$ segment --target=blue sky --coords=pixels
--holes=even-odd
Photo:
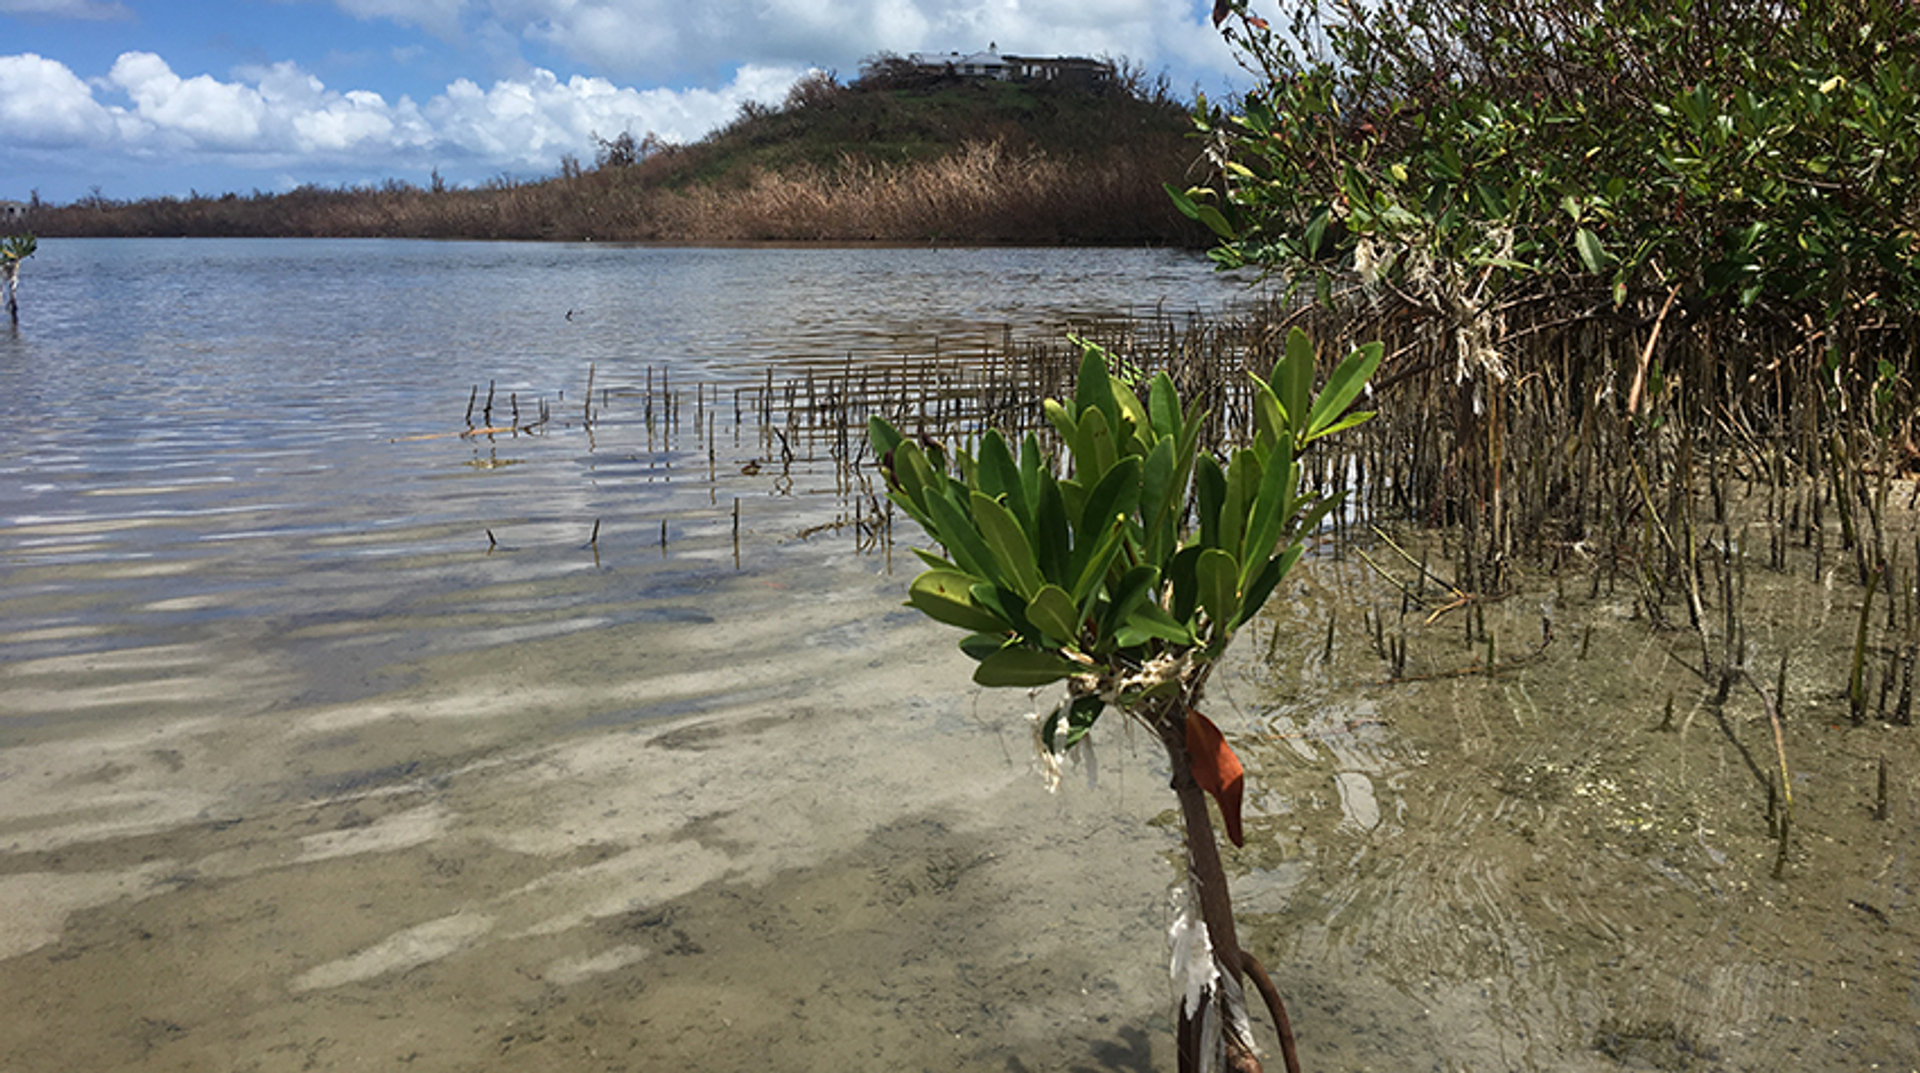
[[[423,185],[435,170],[453,184],[550,176],[567,153],[591,163],[595,136],[653,132],[673,141],[692,141],[733,117],[748,99],[777,105],[793,81],[814,67],[853,77],[862,58],[881,52],[976,50],[995,44],[1005,53],[1121,56],[1169,76],[1176,90],[1216,93],[1241,81],[1231,56],[1208,21],[1209,0],[354,0],[0,0],[0,198],[69,202],[95,192],[116,199],[375,183],[392,178]]]

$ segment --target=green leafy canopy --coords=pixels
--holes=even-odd
[[[976,457],[909,438],[880,416],[870,421],[871,444],[884,461],[890,496],[945,552],[920,552],[929,566],[909,587],[908,603],[937,621],[968,632],[961,649],[978,662],[974,678],[981,685],[1033,687],[1068,678],[1091,678],[1044,726],[1050,749],[1062,724],[1070,744],[1091,728],[1114,684],[1158,660],[1210,661],[1224,650],[1236,630],[1258,611],[1301,555],[1303,537],[1336,504],[1333,499],[1300,493],[1300,455],[1311,443],[1371,417],[1350,409],[1381,362],[1382,347],[1372,343],[1349,354],[1314,393],[1315,352],[1297,328],[1268,378],[1255,377],[1256,441],[1223,458],[1200,446],[1207,413],[1182,401],[1164,370],[1148,380],[1145,400],[1110,371],[1114,356],[1086,342],[1072,400],[1047,400],[1043,408],[1066,453],[1055,458],[1029,433],[1016,454],[998,430],[984,434]]]
[[[1790,317],[1838,318],[1863,307],[1912,308],[1920,292],[1920,5],[1906,0],[1602,0],[1573,5],[1557,0],[1306,0],[1286,6],[1291,23],[1277,27],[1249,14],[1244,0],[1225,0],[1229,42],[1261,77],[1255,90],[1221,108],[1201,101],[1195,118],[1220,168],[1213,180],[1173,194],[1176,207],[1222,236],[1213,255],[1225,265],[1261,265],[1305,281],[1350,270],[1389,281],[1408,293],[1487,307],[1580,290],[1618,306],[1638,296],[1678,293],[1689,309],[1743,311],[1762,305]]]

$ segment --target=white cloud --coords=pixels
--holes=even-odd
[[[356,18],[423,28],[444,40],[493,42],[493,48],[530,44],[591,73],[664,82],[750,64],[777,67],[827,66],[851,72],[861,59],[879,52],[974,50],[996,44],[1009,53],[1122,56],[1152,66],[1175,60],[1195,74],[1224,74],[1234,69],[1230,55],[1210,23],[1211,0],[706,0],[690,3],[679,0],[329,0],[339,10]]]
[[[653,132],[670,141],[692,141],[731,117],[746,100],[779,100],[803,70],[749,67],[740,70],[731,84],[719,90],[640,90],[617,86],[605,79],[576,76],[562,83],[552,72],[536,68],[525,79],[499,81],[485,89],[466,79],[456,82],[422,109],[439,142],[498,165],[551,167],[563,152],[589,155],[593,136],[611,137],[623,131]]]
[[[363,90],[336,91],[292,62],[238,69],[233,80],[178,75],[162,57],[144,51],[120,55],[106,76],[88,83],[63,64],[34,54],[0,56],[0,142],[80,156],[181,166],[214,162],[280,173],[295,165],[385,176],[445,164],[488,174],[506,170],[546,173],[557,169],[561,156],[592,157],[594,135],[654,132],[671,141],[693,141],[732,117],[746,100],[777,102],[802,69],[747,66],[721,89],[639,90],[601,78],[578,76],[563,80],[543,68],[484,86],[463,78],[422,104]]]
[[[94,145],[109,141],[120,127],[121,115],[95,101],[90,88],[64,65],[32,53],[0,57],[0,141],[29,146]]]
[[[66,18],[96,21],[130,19],[133,14],[120,3],[100,0],[0,0],[0,14]]]
[[[1198,5],[1170,0],[885,0],[713,0],[695,5],[663,0],[490,0],[489,19],[509,30],[598,70],[624,74],[697,72],[728,61],[789,65],[819,64],[851,71],[862,58],[882,51],[971,50],[994,44],[1012,53],[1122,56],[1150,64],[1174,57],[1222,73],[1231,67],[1230,58]]]
[[[201,148],[242,150],[259,143],[267,113],[267,104],[258,88],[236,83],[222,83],[205,74],[186,79],[179,78],[162,58],[152,53],[130,52],[120,56],[107,77],[108,83],[126,93],[134,101],[134,113],[160,130]]]

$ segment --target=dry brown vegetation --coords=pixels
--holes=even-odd
[[[811,167],[788,173],[757,172],[739,189],[700,187],[658,201],[660,237],[687,237],[702,240],[831,240],[1029,242],[1180,242],[1193,235],[1167,202],[1159,183],[1177,174],[1180,162],[1171,152],[1154,161],[1120,148],[1094,159],[1058,159],[1036,152],[1018,153],[993,142],[967,144],[948,157],[902,167],[852,160],[835,172]]]
[[[1105,94],[1006,85],[842,86],[817,78],[791,94],[782,109],[750,106],[727,128],[692,146],[673,146],[625,135],[604,141],[592,167],[563,159],[559,175],[533,183],[500,178],[472,189],[391,181],[376,186],[118,202],[95,196],[66,206],[37,206],[28,226],[41,236],[217,236],[394,237],[679,242],[830,241],[1081,244],[1201,244],[1206,234],[1172,208],[1161,184],[1185,184],[1196,151],[1182,104],[1134,79]]]

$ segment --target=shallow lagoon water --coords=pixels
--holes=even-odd
[[[1158,307],[1221,309],[1241,293],[1188,256],[1147,251],[703,251],[421,243],[50,243],[26,268],[22,330],[0,345],[0,698],[0,996],[27,1014],[0,1028],[0,1068],[55,1069],[1171,1069],[1163,938],[1177,836],[1152,750],[1114,725],[1099,732],[1100,778],[1047,795],[1030,769],[1024,695],[973,690],[951,636],[898,606],[907,577],[836,530],[800,535],[836,512],[830,470],[774,487],[754,436],[717,436],[716,457],[646,425],[623,392],[654,374],[729,386],[848,359],[977,348],[1003,332],[1055,334],[1073,319]],[[1800,830],[1784,880],[1773,880],[1760,783],[1772,743],[1749,693],[1717,714],[1699,705],[1687,637],[1655,632],[1581,569],[1532,577],[1484,614],[1511,667],[1479,674],[1455,616],[1410,619],[1408,679],[1391,680],[1358,627],[1362,609],[1397,607],[1399,595],[1350,555],[1313,557],[1216,678],[1210,709],[1250,764],[1249,848],[1231,856],[1245,932],[1287,991],[1309,1067],[1322,1070],[1907,1069],[1920,1065],[1920,960],[1912,914],[1912,730],[1846,726],[1839,668],[1860,594],[1842,580],[1754,575],[1756,666],[1790,652],[1789,730]],[[592,432],[563,418],[541,435],[459,439],[470,389],[577,404],[590,366],[610,398]],[[1873,765],[1885,754],[1896,773],[1887,821],[1871,818]],[[1319,660],[1328,615],[1340,630],[1334,661]],[[741,502],[742,558],[731,545],[733,501]]]
[[[1861,593],[1832,575],[1813,581],[1809,554],[1794,577],[1753,568],[1744,605],[1754,672],[1770,688],[1781,651],[1790,655],[1784,738],[1795,794],[1790,854],[1778,879],[1767,813],[1767,775],[1777,761],[1767,710],[1748,684],[1716,711],[1698,677],[1699,640],[1691,631],[1650,629],[1625,591],[1611,591],[1584,568],[1525,576],[1517,593],[1482,608],[1500,673],[1485,674],[1486,642],[1466,642],[1465,608],[1426,622],[1453,594],[1436,591],[1406,620],[1410,655],[1402,678],[1359,636],[1322,663],[1326,616],[1335,614],[1346,637],[1362,633],[1361,608],[1397,621],[1400,594],[1357,558],[1317,561],[1274,621],[1282,633],[1233,686],[1251,770],[1262,772],[1262,836],[1239,856],[1254,947],[1281,950],[1310,996],[1294,1021],[1342,1025],[1319,1040],[1325,1068],[1661,1070],[1912,1069],[1920,1059],[1920,950],[1912,926],[1917,810],[1909,774],[1891,780],[1885,819],[1875,819],[1878,760],[1908,774],[1920,760],[1909,726],[1852,725],[1844,693],[1846,660]]]

